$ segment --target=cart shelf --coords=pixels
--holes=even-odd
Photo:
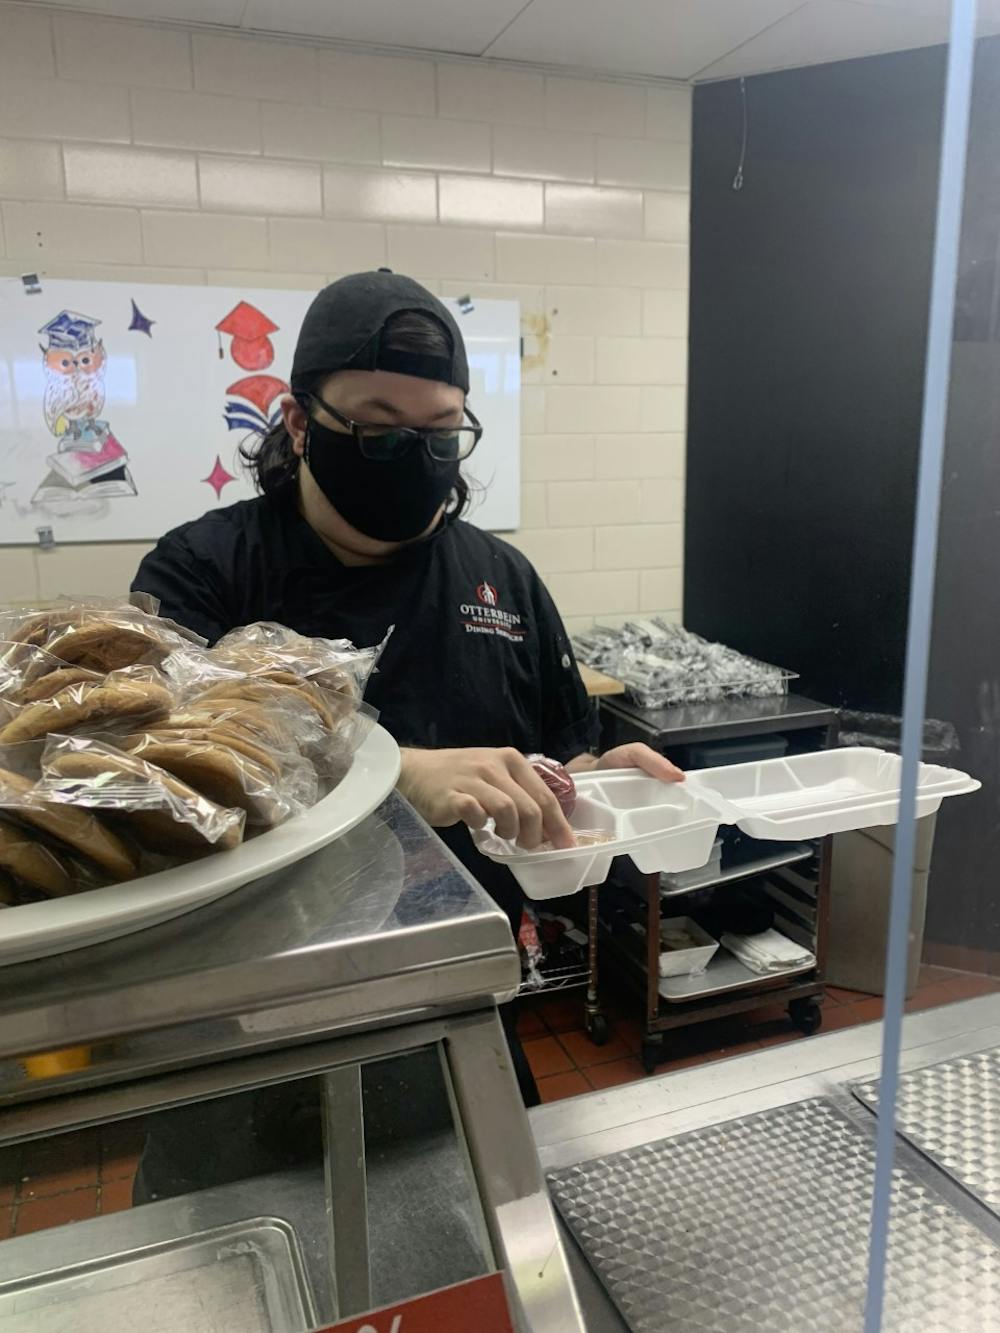
[[[663,978],[659,978],[658,987],[660,996],[669,1003],[678,1003],[701,999],[731,991],[740,990],[750,985],[757,986],[770,982],[779,982],[786,978],[815,970],[815,961],[805,966],[764,974],[757,973],[748,968],[733,955],[721,948],[703,974]]]
[[[661,879],[660,896],[665,899],[679,897],[689,893],[762,874],[767,871],[808,860],[815,856],[817,851],[814,843],[768,844],[756,843],[756,847],[765,846],[769,849],[764,853],[756,852],[744,858],[734,860],[710,878],[677,888],[665,886]]]

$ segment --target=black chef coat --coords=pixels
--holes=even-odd
[[[447,520],[428,538],[405,548],[387,565],[344,566],[299,514],[294,486],[275,495],[248,500],[210,513],[167,534],[143,560],[132,588],[159,598],[161,612],[214,642],[230,629],[257,621],[276,621],[306,635],[348,639],[360,647],[376,644],[395,627],[364,696],[400,745],[431,749],[476,746],[508,746],[565,761],[589,749],[593,736],[593,715],[559,614],[530,562],[510,545],[460,520]],[[522,898],[508,872],[478,855],[463,825],[440,832],[445,841],[508,913],[516,934]]]

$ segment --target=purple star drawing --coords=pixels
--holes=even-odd
[[[152,334],[152,326],[156,321],[145,316],[139,309],[134,299],[131,300],[132,310],[132,316],[131,321],[128,327],[128,331],[137,331],[145,334],[151,338]]]
[[[225,485],[237,479],[229,473],[221,462],[221,458],[218,454],[210,474],[206,478],[202,479],[204,483],[211,485],[219,500]]]

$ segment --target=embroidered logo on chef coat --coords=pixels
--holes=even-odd
[[[495,586],[484,580],[475,590],[475,600],[461,605],[459,609],[466,632],[504,638],[514,642],[521,642],[526,634],[520,614],[503,609],[500,605],[500,595]]]

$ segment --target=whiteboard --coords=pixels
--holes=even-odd
[[[36,543],[40,528],[50,528],[55,542],[154,540],[173,527],[255,493],[237,454],[240,445],[268,426],[289,373],[297,332],[313,293],[305,291],[43,280],[41,292],[29,294],[19,282],[0,283],[0,544]],[[464,334],[470,368],[470,406],[484,426],[483,439],[463,469],[473,484],[472,522],[491,531],[517,528],[520,515],[520,355],[518,302],[447,300]]]

